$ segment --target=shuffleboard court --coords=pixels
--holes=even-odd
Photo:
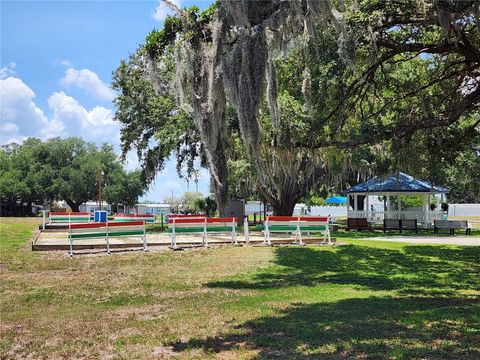
[[[32,245],[32,250],[37,251],[60,250],[69,250],[68,231],[57,231],[55,232],[41,232]],[[105,239],[101,237],[97,238],[81,239],[76,239],[73,245],[74,250],[90,249],[105,248]],[[138,237],[126,237],[110,238],[110,248],[121,248],[138,247],[143,241]],[[171,246],[171,240],[168,233],[164,232],[160,233],[147,233],[147,246],[162,246],[167,247]],[[202,246],[202,237],[199,235],[185,234],[177,234],[177,240],[178,246]],[[214,245],[231,244],[231,236],[223,234],[209,234],[209,244]],[[275,244],[288,244],[293,243],[294,237],[288,235],[284,236],[279,235],[271,242]],[[253,245],[259,245],[263,243],[265,237],[260,233],[250,233],[250,243]],[[319,244],[323,242],[321,237],[312,236],[304,239],[305,244]],[[239,243],[244,244],[246,243],[242,232],[237,233]]]

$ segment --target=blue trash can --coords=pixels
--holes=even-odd
[[[107,220],[107,211],[103,211],[104,210],[100,211],[95,211],[94,214],[94,222],[106,222]]]

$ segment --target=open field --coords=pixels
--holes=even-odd
[[[3,219],[0,225],[1,334],[0,358],[106,358],[110,359],[197,358],[280,358],[284,359],[311,358],[475,359],[480,357],[480,247],[428,246],[353,239],[346,236],[340,239],[350,245],[333,247],[214,247],[203,250],[117,253],[113,255],[67,257],[66,252],[34,253],[29,250],[29,238],[39,219]]]

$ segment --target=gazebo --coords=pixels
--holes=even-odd
[[[398,175],[393,175],[387,178],[376,176],[365,182],[356,185],[346,190],[345,193],[348,198],[348,203],[347,216],[350,218],[366,218],[369,222],[380,223],[385,219],[417,219],[417,222],[425,227],[429,227],[433,224],[433,220],[443,218],[443,210],[431,210],[429,205],[434,195],[441,195],[441,202],[444,202],[444,196],[450,190],[438,186],[434,186],[426,181],[416,179],[412,176],[399,172]],[[402,209],[401,196],[422,196],[423,200],[423,206],[411,209]],[[383,196],[384,202],[382,211],[375,210],[370,201],[369,196]],[[394,204],[392,197],[397,197]]]

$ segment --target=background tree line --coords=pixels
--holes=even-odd
[[[99,173],[103,171],[102,180],[102,197],[116,210],[118,205],[133,206],[144,191],[144,187],[140,177],[140,171],[126,172],[115,153],[112,146],[107,143],[99,147],[80,138],[73,137],[65,139],[55,138],[44,141],[30,137],[22,144],[11,144],[0,147],[0,183],[1,211],[2,215],[18,215],[22,208],[30,212],[31,204],[47,205],[56,200],[64,200],[73,211],[78,211],[81,204],[91,200],[95,201],[98,197],[98,181]]]

